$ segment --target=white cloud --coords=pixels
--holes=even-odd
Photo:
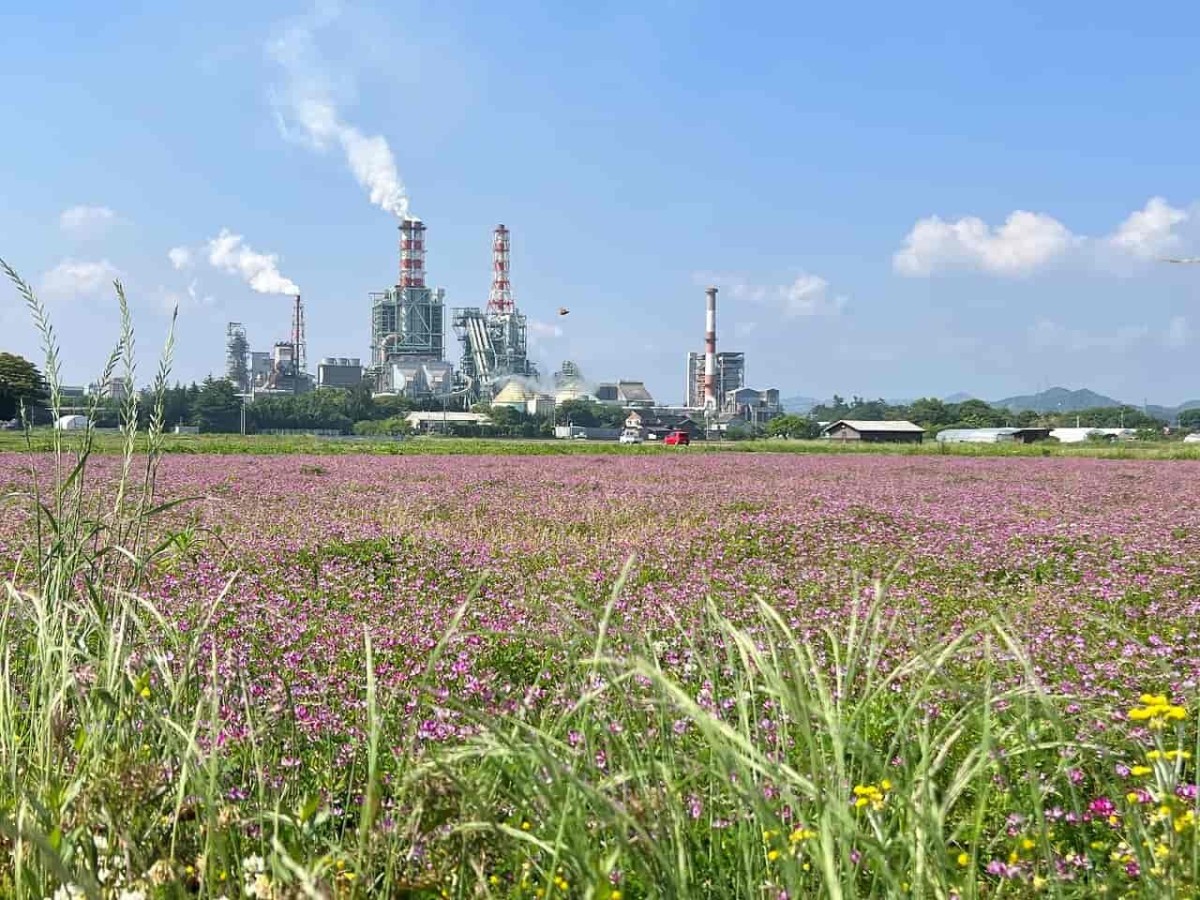
[[[1190,343],[1191,335],[1190,324],[1184,316],[1175,316],[1170,321],[1163,342],[1171,349],[1182,349]]]
[[[65,210],[60,215],[59,219],[60,227],[64,232],[79,237],[95,237],[102,234],[115,217],[113,210],[103,206],[96,206],[78,205]]]
[[[300,292],[298,286],[279,272],[277,255],[257,253],[244,243],[242,236],[234,234],[227,229],[222,229],[218,236],[208,242],[208,258],[211,265],[224,272],[238,275],[256,292],[270,294],[296,294]]]
[[[1079,240],[1061,223],[1047,215],[1019,210],[1009,215],[1003,225],[994,230],[978,217],[966,217],[950,222],[934,216],[919,220],[906,237],[904,247],[893,256],[893,268],[902,275],[920,277],[948,270],[976,270],[998,275],[1017,276],[1028,274],[1067,252]]]
[[[172,265],[178,272],[189,268],[193,265],[192,251],[188,248],[184,246],[171,248],[168,252],[168,257]]]
[[[1175,226],[1188,220],[1188,212],[1172,207],[1161,197],[1152,197],[1144,208],[1132,213],[1107,240],[1110,247],[1140,259],[1153,259],[1178,247],[1180,239],[1173,231]]]
[[[1029,344],[1035,349],[1048,350],[1060,350],[1072,353],[1103,351],[1121,353],[1129,350],[1149,336],[1150,330],[1147,326],[1125,326],[1108,333],[1092,333],[1066,327],[1047,319],[1039,319],[1028,329]]]
[[[286,139],[297,140],[319,151],[325,151],[332,145],[339,145],[353,176],[367,192],[371,203],[399,218],[407,217],[409,202],[387,139],[379,135],[369,136],[341,118],[314,40],[315,31],[333,22],[339,14],[336,4],[325,4],[312,15],[298,20],[267,47],[268,56],[281,67],[286,77],[284,87],[272,96],[279,129]]]
[[[791,284],[768,286],[753,284],[741,279],[716,277],[707,279],[728,291],[735,301],[745,301],[774,308],[786,318],[832,315],[838,314],[846,305],[846,298],[842,296],[830,296],[828,281],[820,276],[802,272]]]
[[[107,260],[89,261],[66,259],[41,276],[38,286],[41,293],[50,298],[69,298],[81,296],[92,296],[111,286],[114,280],[122,277],[121,271]]]
[[[906,237],[902,248],[893,255],[893,270],[908,277],[926,277],[947,271],[976,271],[994,275],[1013,277],[1028,275],[1084,247],[1092,252],[1078,255],[1079,262],[1103,271],[1122,272],[1129,262],[1152,260],[1181,246],[1175,227],[1189,220],[1189,212],[1171,206],[1161,197],[1152,197],[1143,208],[1130,214],[1110,236],[1096,238],[1073,234],[1064,224],[1049,215],[1018,210],[1010,214],[1004,224],[994,229],[977,216],[948,221],[934,215],[917,221]]]

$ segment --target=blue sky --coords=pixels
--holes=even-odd
[[[252,290],[243,277],[262,261],[243,252],[275,255],[279,278],[296,282],[305,296],[310,356],[368,356],[368,293],[396,280],[395,218],[368,194],[391,157],[414,213],[428,224],[428,273],[453,306],[487,302],[490,228],[502,221],[512,229],[514,295],[536,330],[534,352],[546,372],[573,358],[592,379],[642,378],[661,400],[681,399],[685,352],[703,347],[703,285],[720,284],[719,349],[746,351],[750,381],[792,394],[901,397],[966,391],[989,399],[1060,385],[1089,387],[1125,400],[1171,403],[1199,397],[1200,266],[1167,266],[1158,257],[1200,254],[1200,128],[1193,114],[1200,12],[1195,4],[1037,3],[804,4],[437,2],[95,4],[55,2],[0,7],[0,77],[10,129],[0,148],[0,253],[42,290],[64,344],[68,382],[92,378],[116,333],[115,306],[104,282],[119,272],[132,297],[146,379],[172,303],[181,302],[176,374],[185,381],[222,371],[225,322],[241,320],[258,348],[287,335],[289,299]],[[37,357],[36,336],[8,286],[0,289],[0,347]],[[225,229],[244,239],[214,265],[211,243]],[[356,177],[346,148],[372,151]],[[177,269],[167,253],[184,247],[191,264]]]

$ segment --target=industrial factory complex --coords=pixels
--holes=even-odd
[[[515,303],[510,280],[510,232],[502,223],[493,230],[491,249],[492,284],[486,306],[447,307],[445,290],[426,284],[426,225],[417,218],[406,218],[399,226],[399,270],[395,285],[368,294],[372,329],[366,366],[359,357],[323,357],[311,373],[308,364],[302,297],[295,296],[289,337],[262,351],[252,349],[244,326],[236,322],[227,326],[225,376],[249,402],[260,396],[303,393],[318,388],[352,388],[367,383],[375,396],[401,396],[415,402],[464,411],[477,404],[512,408],[531,416],[549,418],[566,401],[579,400],[617,406],[630,412],[625,431],[653,438],[665,427],[685,427],[696,437],[722,432],[734,425],[760,425],[782,412],[778,390],[756,390],[747,386],[745,353],[716,351],[716,287],[706,290],[706,326],[703,350],[685,353],[685,392],[681,405],[658,404],[641,380],[590,381],[573,362],[567,361],[551,376],[542,375],[528,354],[528,320]],[[447,317],[457,360],[447,353]],[[587,436],[617,438],[618,433]],[[580,436],[568,429],[561,436]]]

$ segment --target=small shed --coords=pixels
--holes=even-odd
[[[825,427],[821,437],[844,442],[851,441],[872,442],[921,443],[924,436],[924,429],[910,422],[903,420],[884,420],[878,421],[856,420],[839,420]]]

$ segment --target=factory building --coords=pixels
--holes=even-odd
[[[762,424],[783,413],[779,389],[760,390],[747,387],[743,387],[728,392],[723,396],[722,411],[724,415],[741,419],[745,422],[754,425]]]
[[[405,394],[410,396],[447,395],[451,389],[452,377],[448,377],[449,365],[445,363],[444,326],[444,289],[432,289],[426,285],[425,258],[425,225],[419,219],[406,218],[399,227],[400,267],[396,285],[382,292],[371,292],[371,361],[367,376],[372,382],[377,393]]]
[[[363,367],[359,358],[343,358],[327,357],[322,359],[318,365],[317,374],[317,385],[320,389],[324,387],[337,388],[350,388],[358,386],[363,380]]]
[[[729,392],[738,390],[745,386],[745,354],[741,352],[720,352],[714,356],[715,376],[714,389],[718,398],[727,396]],[[685,403],[687,407],[699,409],[705,407],[705,353],[689,352],[687,356],[687,389]]]
[[[262,351],[250,351],[249,376],[252,389],[264,386],[269,378],[272,370],[272,360],[270,352]]]
[[[122,376],[112,376],[102,383],[96,382],[90,384],[87,391],[89,395],[116,402],[123,402],[129,398],[132,388],[130,381]]]
[[[527,318],[518,309],[513,299],[510,278],[510,232],[501,224],[494,229],[492,243],[493,276],[486,312],[474,306],[452,310],[452,327],[462,346],[459,380],[464,393],[474,399],[491,399],[511,377],[537,379],[537,369],[528,357],[527,342]]]
[[[617,381],[617,402],[627,407],[650,407],[654,406],[655,401],[643,382],[639,381],[623,381]]]

